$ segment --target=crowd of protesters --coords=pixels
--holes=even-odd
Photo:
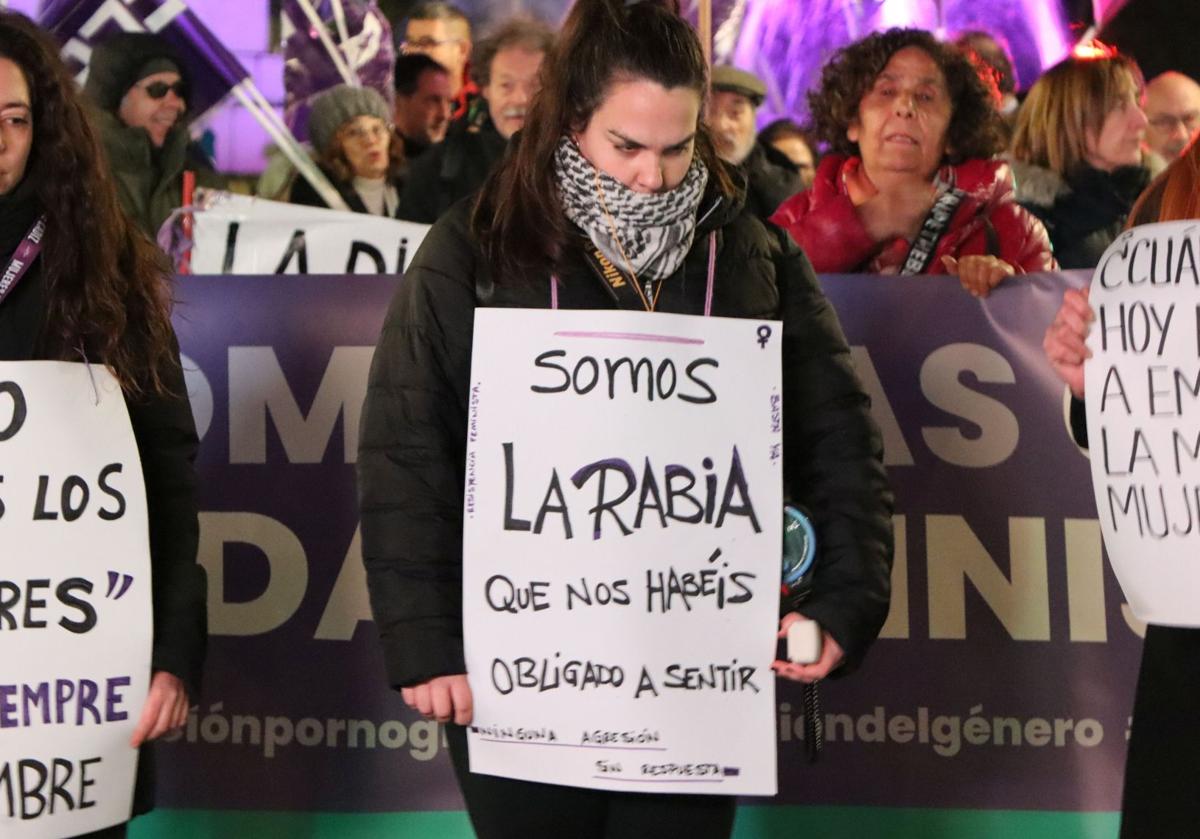
[[[786,228],[821,273],[955,273],[968,291],[982,297],[1007,276],[1054,267],[1090,268],[1124,224],[1139,193],[1200,131],[1200,83],[1173,70],[1146,83],[1133,59],[1101,45],[1079,49],[1020,92],[1011,57],[1002,42],[985,31],[968,31],[945,43],[915,29],[869,35],[831,56],[809,98],[804,124],[783,117],[758,129],[769,86],[757,74],[732,66],[712,67],[701,121],[722,160],[738,173],[751,213]],[[426,0],[396,29],[395,96],[389,103],[370,89],[338,85],[315,98],[306,127],[310,155],[350,210],[431,224],[462,199],[477,193],[506,153],[543,81],[543,60],[554,49],[555,31],[527,16],[499,21],[477,40],[467,14],[442,0]],[[161,37],[143,33],[113,36],[94,49],[85,88],[123,207],[151,237],[184,201],[184,172],[195,174],[189,185],[220,187],[226,183],[189,131],[188,100],[192,73]],[[320,207],[330,200],[289,166],[285,182],[264,191],[265,197]],[[940,230],[924,223],[949,207],[954,211]]]
[[[843,500],[859,511],[857,529],[844,527],[842,611],[822,611],[820,590],[806,612],[823,631],[823,657],[809,668],[781,665],[779,675],[808,682],[856,664],[886,617],[890,502],[875,429],[832,309],[825,305],[814,274],[943,274],[979,298],[1018,274],[1094,266],[1137,208],[1142,219],[1191,217],[1197,177],[1200,83],[1171,70],[1146,83],[1134,59],[1100,44],[1078,49],[1020,92],[1010,58],[998,40],[977,30],[947,42],[919,29],[894,29],[865,36],[831,56],[809,98],[806,124],[779,118],[757,131],[770,91],[766,81],[741,67],[705,67],[698,40],[671,3],[578,0],[561,33],[531,17],[503,20],[477,40],[463,11],[435,0],[417,6],[399,32],[393,102],[371,88],[337,84],[313,98],[305,130],[315,166],[352,212],[435,225],[410,268],[380,341],[393,351],[374,367],[363,427],[364,501],[388,512],[363,516],[364,555],[391,682],[419,712],[443,721],[470,722],[470,693],[462,667],[460,614],[449,605],[446,636],[414,652],[387,635],[413,620],[411,602],[438,574],[455,576],[457,557],[437,550],[458,538],[461,496],[410,486],[418,469],[444,469],[436,485],[451,488],[462,463],[464,382],[434,375],[468,368],[472,311],[484,282],[493,305],[556,306],[567,308],[626,308],[697,313],[716,297],[718,315],[778,318],[805,338],[787,375],[804,368],[811,405],[785,415],[814,475],[795,474],[796,492],[823,493],[821,460],[839,463]],[[189,199],[193,185],[222,187],[223,179],[189,133],[193,73],[158,35],[126,33],[96,45],[82,92],[50,54],[50,41],[23,18],[5,13],[0,21],[0,77],[11,101],[0,129],[0,211],[8,259],[39,216],[64,229],[99,225],[95,237],[55,237],[0,319],[0,360],[85,356],[115,369],[136,422],[166,430],[142,452],[147,481],[167,480],[179,489],[176,508],[155,511],[155,563],[172,570],[176,613],[155,615],[156,628],[175,618],[177,651],[154,652],[160,719],[143,726],[147,741],[181,722],[203,658],[202,575],[196,565],[191,464],[197,440],[180,393],[178,350],[169,325],[168,266],[149,240]],[[517,801],[573,836],[598,817],[650,826],[669,816],[691,835],[728,836],[735,804],[709,796],[659,797],[668,814],[646,811],[638,796],[537,797],[528,785],[468,777],[461,727],[449,741],[471,813],[482,833]],[[1072,291],[1046,339],[1046,351],[1081,406],[1087,294]],[[393,568],[397,540],[429,546],[431,577],[415,584]],[[294,171],[278,198],[323,208],[333,196]],[[631,281],[607,286],[571,281],[594,270],[593,260]],[[553,298],[518,282],[530,268],[553,276]],[[842,428],[837,446],[805,428],[821,424]],[[434,369],[406,363],[406,352],[437,360]],[[388,506],[391,497],[424,498],[405,509]],[[405,431],[414,413],[438,419]],[[87,263],[88,287],[69,284]]]
[[[1146,83],[1133,59],[1101,45],[1083,46],[1020,92],[1011,57],[1001,40],[984,31],[970,30],[944,42],[916,29],[868,35],[831,56],[809,96],[805,124],[781,117],[757,130],[769,87],[760,76],[732,65],[713,67],[701,121],[720,158],[739,176],[750,212],[787,230],[821,273],[953,273],[970,293],[983,297],[1006,277],[1049,268],[1090,268],[1126,222],[1136,198],[1200,130],[1200,83],[1171,70]],[[518,17],[496,23],[478,40],[466,13],[442,0],[429,0],[415,7],[396,32],[395,99],[389,103],[369,89],[338,85],[315,98],[306,128],[311,156],[350,210],[431,225],[459,201],[477,193],[513,144],[543,80],[543,61],[554,48],[555,31],[537,19]],[[121,35],[95,49],[86,88],[124,207],[149,235],[183,203],[182,172],[195,172],[200,186],[222,185],[210,161],[188,135],[189,71],[158,36]],[[325,207],[323,194],[292,169],[285,184],[265,197]],[[945,225],[926,224],[949,211]]]

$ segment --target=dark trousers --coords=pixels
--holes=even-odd
[[[85,834],[79,835],[73,839],[125,839],[127,832],[127,822],[116,826]]]
[[[1120,836],[1124,839],[1170,839],[1197,835],[1200,828],[1200,794],[1197,790],[1197,780],[1200,776],[1200,715],[1197,704],[1200,694],[1200,630],[1150,625],[1147,630],[1138,680],[1127,760]]]
[[[641,839],[728,839],[732,833],[736,804],[733,796],[610,792],[514,780],[469,772],[466,729],[455,725],[446,726],[452,761],[474,830],[480,839]]]

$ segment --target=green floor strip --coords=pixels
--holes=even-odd
[[[744,806],[738,812],[734,839],[960,839],[1116,839],[1119,814],[1030,811],[995,811],[777,806]],[[365,814],[231,811],[160,810],[135,821],[129,835],[133,839],[324,839],[472,839],[473,835],[464,812],[420,812]]]

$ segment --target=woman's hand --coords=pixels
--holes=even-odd
[[[991,255],[969,255],[956,259],[950,256],[942,256],[942,262],[950,275],[957,275],[963,288],[975,297],[984,298],[1005,279],[1015,274],[1015,267],[1003,260]]]
[[[1067,385],[1074,397],[1082,399],[1084,395],[1084,361],[1092,355],[1085,342],[1094,314],[1088,301],[1090,287],[1079,290],[1069,290],[1064,293],[1063,303],[1045,334],[1043,346],[1046,355],[1056,373]]]
[[[841,664],[845,656],[843,650],[835,639],[822,628],[822,647],[820,656],[816,662],[811,664],[799,664],[787,661],[775,660],[771,666],[778,676],[810,684],[824,678]],[[786,638],[789,627],[795,622],[810,620],[796,612],[789,612],[780,620],[779,638]]]
[[[149,691],[138,722],[130,741],[132,747],[137,748],[145,742],[156,739],[185,724],[188,711],[188,698],[182,682],[176,675],[163,671],[157,671],[152,676]]]
[[[436,677],[426,682],[410,687],[401,688],[401,694],[404,702],[423,716],[443,723],[452,721],[460,725],[469,725],[473,716],[473,698],[466,674],[456,674]]]

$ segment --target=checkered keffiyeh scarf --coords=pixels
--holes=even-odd
[[[567,217],[584,231],[595,245],[614,265],[632,269],[640,279],[662,279],[672,275],[681,265],[693,242],[697,211],[707,183],[708,170],[696,156],[682,182],[669,192],[647,194],[635,192],[607,174],[598,171],[580,152],[572,139],[563,136],[557,148],[554,164],[562,204]]]

